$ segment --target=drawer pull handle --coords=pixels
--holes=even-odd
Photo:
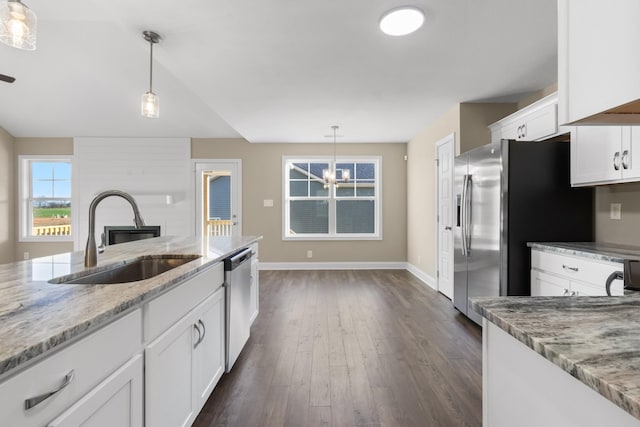
[[[71,370],[65,377],[63,382],[60,386],[53,390],[35,397],[31,398],[25,400],[25,409],[28,410],[36,406],[50,397],[56,394],[69,385],[73,381],[75,374],[74,370]]]
[[[576,272],[580,271],[578,267],[571,267],[563,264],[562,267],[562,268],[566,270],[570,270]]]
[[[202,332],[197,324],[193,324],[193,326],[196,330],[198,333],[198,338],[196,342],[195,342],[193,347],[195,350],[200,343],[202,339]]]
[[[203,331],[202,336],[200,340],[200,342],[203,341],[206,335],[206,328],[202,320],[200,319],[199,318],[198,322],[202,327]]]

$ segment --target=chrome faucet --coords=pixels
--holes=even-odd
[[[104,199],[111,196],[118,196],[123,198],[131,204],[134,214],[134,223],[136,228],[139,228],[145,225],[144,221],[140,214],[138,207],[133,197],[127,193],[117,190],[107,190],[97,195],[92,201],[89,208],[89,233],[86,245],[84,263],[85,267],[92,267],[97,265],[97,252],[95,238],[95,212],[98,204]]]

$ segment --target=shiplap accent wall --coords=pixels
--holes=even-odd
[[[81,250],[85,247],[88,231],[88,209],[93,198],[102,191],[114,189],[124,191],[134,196],[147,225],[160,225],[162,235],[194,235],[194,218],[191,198],[193,193],[190,166],[191,151],[189,138],[74,138],[73,214],[78,218],[79,231],[75,234],[75,250]],[[105,225],[133,225],[133,212],[128,203],[120,197],[110,197],[99,203],[96,214],[96,241],[98,245]]]

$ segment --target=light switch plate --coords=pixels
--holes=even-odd
[[[272,199],[264,199],[263,202],[263,206],[266,207],[272,207],[274,206],[273,201]]]
[[[621,218],[621,204],[619,203],[611,203],[610,206],[610,219],[616,220],[620,220]]]

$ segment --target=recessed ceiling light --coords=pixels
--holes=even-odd
[[[403,6],[401,7],[392,9],[385,13],[380,20],[379,25],[381,30],[386,34],[394,36],[400,36],[409,34],[419,29],[424,24],[424,14],[422,10],[413,6]]]

